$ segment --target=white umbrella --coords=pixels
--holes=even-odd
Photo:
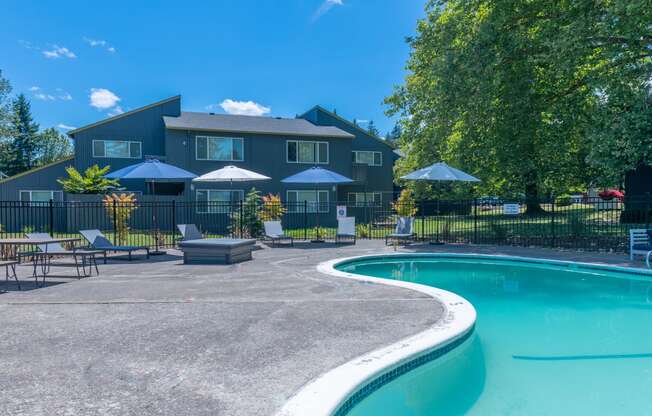
[[[193,179],[193,182],[241,182],[248,181],[267,180],[271,179],[270,177],[231,165],[205,174]]]

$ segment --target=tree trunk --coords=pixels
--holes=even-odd
[[[545,212],[542,208],[540,204],[539,192],[537,184],[532,183],[525,186],[526,204],[526,209],[525,214],[530,215],[539,215]]]

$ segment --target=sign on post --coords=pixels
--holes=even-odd
[[[506,215],[518,215],[520,212],[520,205],[518,204],[504,204],[503,207],[503,214]]]
[[[346,205],[337,205],[336,209],[337,217],[338,219],[343,218],[347,216],[347,209]]]

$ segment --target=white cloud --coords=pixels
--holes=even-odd
[[[111,46],[106,40],[87,38],[89,37],[83,37],[83,40],[87,43],[92,47],[98,47],[105,48],[107,51],[112,53],[116,51],[115,47]]]
[[[122,106],[116,106],[112,109],[107,114],[111,117],[124,113],[124,110],[120,107]]]
[[[90,101],[90,105],[100,110],[104,110],[109,109],[116,106],[121,99],[115,94],[109,90],[104,88],[91,88],[91,92],[89,96]]]
[[[71,126],[61,123],[57,125],[57,128],[64,130],[72,130],[77,128],[72,126]]]
[[[34,97],[39,100],[48,101],[53,101],[57,98],[52,95],[39,92],[38,92],[34,94]]]
[[[268,113],[271,111],[271,107],[266,107],[260,104],[256,103],[252,101],[235,101],[231,99],[225,99],[219,104],[222,109],[228,114],[260,116]]]
[[[73,98],[71,94],[64,90],[60,88],[56,88],[56,93],[51,93],[44,91],[41,87],[37,86],[33,86],[28,89],[33,93],[34,98],[39,100],[46,101],[53,101],[58,100],[69,101]]]
[[[52,45],[50,50],[42,50],[43,55],[47,58],[55,59],[64,57],[72,59],[77,57],[72,51],[65,47],[61,47],[57,45]]]
[[[312,22],[314,22],[324,15],[330,11],[332,7],[337,6],[344,6],[343,0],[325,0],[320,6],[314,13],[311,19]]]

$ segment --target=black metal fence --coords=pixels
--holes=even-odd
[[[624,252],[628,250],[629,228],[649,228],[652,198],[646,198],[606,201],[599,198],[582,198],[574,200],[567,198],[539,202],[530,206],[520,201],[499,201],[495,199],[483,199],[448,201],[421,201],[401,206],[390,203],[380,204],[320,203],[301,202],[274,207],[242,203],[166,201],[106,204],[102,202],[0,202],[0,237],[16,237],[28,232],[48,232],[57,236],[78,236],[78,230],[99,229],[110,239],[121,244],[155,245],[157,238],[161,246],[174,246],[180,237],[176,224],[194,223],[207,236],[245,236],[261,237],[263,233],[262,219],[279,218],[286,233],[298,239],[310,240],[318,236],[328,239],[335,238],[338,212],[356,218],[356,231],[358,238],[382,239],[395,228],[398,215],[414,216],[414,231],[417,240],[450,243],[468,243],[530,246]]]

